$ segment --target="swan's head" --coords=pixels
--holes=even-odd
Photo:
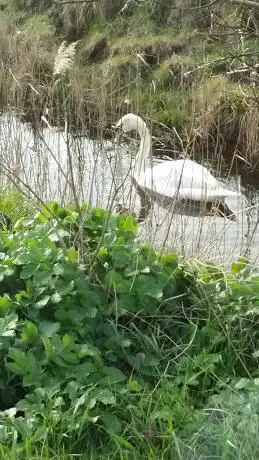
[[[117,122],[115,129],[116,128],[117,133],[118,132],[126,133],[134,130],[138,132],[140,135],[144,135],[143,134],[146,129],[146,125],[142,118],[139,116],[132,113],[129,113],[125,115]]]

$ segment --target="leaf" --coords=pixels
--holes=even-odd
[[[59,303],[60,301],[61,303],[62,297],[59,292],[55,292],[51,297],[51,301],[54,303]]]
[[[142,388],[138,381],[134,379],[129,379],[128,384],[128,388],[133,392],[137,392],[135,393],[141,392]]]
[[[54,346],[53,346],[49,337],[44,337],[43,335],[42,340],[45,350],[46,356],[49,362],[50,361],[51,361],[55,355],[56,351]]]
[[[101,257],[107,257],[109,253],[108,249],[106,247],[102,247],[99,249],[98,256]]]
[[[26,354],[22,351],[16,348],[10,348],[9,351],[8,356],[15,362],[7,363],[7,365],[8,369],[15,373],[19,375],[26,375],[26,374],[28,370],[28,358]]]
[[[70,236],[70,234],[67,230],[63,229],[59,228],[61,229],[57,229],[54,231],[49,236],[49,238],[51,242],[58,242],[64,238]]]
[[[14,426],[18,433],[21,435],[22,439],[26,439],[31,437],[32,432],[33,428],[31,423],[25,419],[21,417],[14,419]]]
[[[236,383],[235,388],[236,390],[237,388],[237,390],[249,388],[250,382],[250,380],[246,378],[242,378]]]
[[[18,316],[14,313],[10,313],[12,314],[7,315],[3,318],[0,318],[0,337],[11,337],[15,335],[15,333],[16,327],[18,323]]]
[[[3,412],[6,416],[10,418],[14,418],[17,412],[17,409],[15,407],[11,407],[13,408],[7,409]]]
[[[51,337],[59,331],[60,327],[60,323],[58,322],[45,321],[41,321],[39,326],[40,332],[44,337]]]
[[[6,313],[6,311],[8,308],[10,304],[10,298],[7,296],[1,296],[0,299],[0,314],[2,315]]]
[[[108,413],[101,416],[101,419],[108,432],[111,434],[116,434],[120,433],[122,429],[121,424],[119,419],[116,415]]]
[[[158,300],[162,298],[163,296],[163,292],[160,286],[154,277],[144,275],[140,275],[137,279],[135,285],[136,290],[139,296],[140,294],[140,296],[147,295],[145,296],[151,297]]]
[[[79,346],[78,357],[81,359],[87,356],[96,357],[100,353],[98,349],[88,344],[83,344]]]
[[[60,264],[59,265],[58,263],[53,266],[53,271],[54,275],[59,276],[64,274],[64,266]]]
[[[149,274],[150,272],[150,267],[149,266],[145,266],[144,268],[140,270],[140,273],[145,274]]]
[[[137,295],[129,295],[128,291],[124,293],[120,293],[120,295],[118,299],[117,300],[117,305],[121,311],[127,311],[134,312],[139,311],[140,307],[140,305],[139,300]]]
[[[68,393],[68,395],[71,401],[73,401],[76,397],[77,393],[79,389],[79,385],[76,381],[72,381],[70,382],[69,382],[64,390],[64,393]]]
[[[112,437],[119,445],[125,449],[131,450],[135,451],[135,449],[133,445],[131,443],[121,436],[119,436],[114,433],[113,432]]]
[[[25,342],[27,342],[31,343],[35,342],[38,338],[39,337],[38,330],[35,324],[31,322],[26,320],[25,322],[25,326],[24,330],[21,335],[22,340]]]
[[[49,269],[45,268],[44,270],[43,268],[40,270],[35,272],[34,277],[34,283],[35,283],[40,286],[44,286],[48,285],[52,277],[52,273]]]
[[[107,389],[102,389],[104,390],[96,390],[96,392],[94,392],[94,396],[96,399],[98,401],[105,405],[114,405],[116,404],[116,400],[115,397],[111,391]]]
[[[50,297],[51,296],[47,295],[43,297],[40,301],[36,302],[35,307],[39,309],[40,309],[46,306],[50,298]]]
[[[78,398],[73,400],[73,407],[74,405],[73,415],[75,415],[79,408],[83,405],[84,405],[85,407],[88,396],[88,395],[89,394],[85,393]]]
[[[97,308],[95,307],[88,307],[86,310],[86,316],[89,318],[95,318],[97,314]]]
[[[81,364],[77,365],[74,371],[74,374],[76,378],[80,381],[85,381],[87,377],[88,377],[92,374],[95,374],[97,370],[95,364],[94,366],[93,362],[87,361],[89,362],[84,362]],[[89,379],[86,380],[89,381]]]
[[[75,352],[71,351],[64,351],[61,356],[63,360],[70,364],[76,365],[80,363],[80,362]]]
[[[246,266],[246,264],[239,262],[233,262],[231,268],[232,273],[237,274],[241,272],[242,272],[242,271]]]
[[[131,260],[132,256],[132,254],[130,250],[126,247],[122,245],[118,246],[113,246],[112,249],[111,253],[116,266],[119,267],[123,267],[129,264]]]
[[[114,289],[119,293],[126,293],[130,292],[131,288],[132,282],[131,280],[126,280],[121,276],[122,275],[114,270],[109,272],[108,272],[106,276],[105,277],[105,284],[108,289]]]
[[[78,252],[75,248],[72,247],[68,249],[67,252],[68,259],[70,263],[74,264],[78,263],[78,261],[79,257]]]
[[[162,264],[170,266],[172,268],[176,268],[178,265],[178,255],[175,253],[169,253],[162,257],[161,260]]]
[[[105,367],[103,370],[106,375],[106,376],[101,379],[99,383],[100,383],[103,385],[108,385],[108,386],[125,381],[126,380],[126,376],[118,369],[114,367]]]
[[[36,443],[37,442],[44,440],[46,437],[48,432],[46,427],[47,426],[43,425],[38,428],[37,429],[34,433],[32,437],[32,442]]]
[[[119,220],[118,225],[119,230],[132,233],[135,233],[137,229],[137,220],[130,216],[121,216],[117,219]]]
[[[27,279],[32,277],[35,273],[39,266],[37,263],[37,265],[33,264],[28,265],[24,266],[20,274],[20,278],[23,279]]]

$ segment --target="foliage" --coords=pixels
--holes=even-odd
[[[13,188],[0,188],[0,209],[3,213],[8,215],[14,222],[19,219],[23,217],[28,217],[34,213],[37,207],[21,192],[17,189]]]
[[[151,458],[173,458],[177,455],[195,455],[221,455],[225,459],[232,458],[222,444],[236,429],[240,431],[238,446],[240,453],[257,427],[258,326],[256,321],[258,300],[259,272],[244,259],[239,259],[232,267],[232,273],[226,274],[220,268],[181,260],[174,254],[160,256],[148,247],[139,245],[136,239],[136,223],[133,218],[83,206],[79,215],[74,208],[61,208],[56,204],[49,204],[32,218],[17,221],[12,233],[1,232],[0,287],[0,346],[1,360],[0,439],[4,449],[19,449],[22,457],[36,455],[43,448],[61,454],[92,452],[94,458],[101,458],[102,452],[110,446],[124,453],[124,459],[134,455],[140,458],[149,450]],[[230,406],[223,425],[213,411],[226,409],[226,397]],[[245,416],[254,424],[247,435],[240,424]],[[214,429],[225,433],[220,445],[210,434]],[[80,224],[83,229],[84,249],[79,244]],[[182,439],[178,449],[176,439]],[[245,390],[247,401],[241,396]]]

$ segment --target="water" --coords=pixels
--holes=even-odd
[[[88,139],[84,137],[74,138],[56,130],[46,128],[36,135],[29,125],[20,123],[15,117],[2,116],[0,120],[0,175],[1,185],[7,184],[10,179],[41,201],[55,200],[63,204],[73,201],[75,193],[79,201],[87,201],[93,206],[101,206],[113,210],[116,203],[122,203],[138,212],[140,205],[139,199],[130,181],[130,172],[134,162],[135,148],[123,145],[115,148],[114,143]],[[193,205],[177,212],[166,209],[155,203],[148,219],[139,226],[139,238],[153,244],[161,250],[177,250],[187,255],[216,262],[228,263],[240,255],[248,255],[252,261],[257,261],[259,256],[259,228],[257,228],[259,214],[256,207],[248,212],[244,210],[251,205],[245,192],[243,197],[227,199],[226,203],[237,216],[237,222],[213,216],[200,217],[199,209]],[[228,181],[227,187],[236,189],[235,181]],[[70,175],[71,165],[74,174]],[[160,160],[154,157],[154,163]]]

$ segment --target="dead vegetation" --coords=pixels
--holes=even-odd
[[[98,130],[105,130],[108,135],[110,126],[120,114],[129,110],[139,112],[153,122],[153,135],[160,139],[155,145],[172,156],[175,150],[186,150],[191,156],[196,148],[216,161],[227,162],[230,167],[245,167],[251,176],[258,173],[258,81],[257,16],[258,12],[227,4],[211,6],[207,11],[203,6],[207,3],[174,2],[173,6],[166,0],[152,1],[144,3],[132,1],[127,3],[118,0],[112,3],[105,0],[98,2],[55,4],[46,0],[42,2],[26,1],[22,10],[18,1],[13,0],[8,5],[3,3],[0,15],[0,47],[1,55],[0,80],[0,101],[2,110],[12,107],[24,118],[40,124],[42,115],[47,113],[51,124],[64,125],[64,119],[68,120],[70,129],[87,131],[94,134]],[[58,66],[60,49],[63,55],[63,68]],[[67,46],[61,44],[67,39]]]

